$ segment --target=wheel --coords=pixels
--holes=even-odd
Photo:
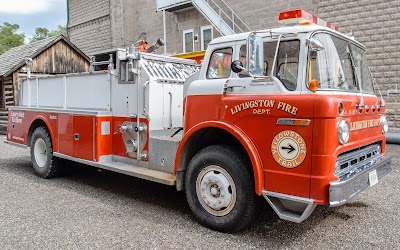
[[[246,162],[240,154],[234,150],[224,145],[214,145],[203,149],[196,154],[190,162],[186,174],[185,187],[186,197],[189,205],[192,211],[201,224],[214,230],[229,233],[240,231],[251,223],[255,212],[255,193],[252,178],[246,166]]]
[[[31,146],[31,159],[33,164],[33,168],[36,175],[42,178],[49,178],[53,177],[57,175],[59,171],[57,164],[57,159],[53,156],[53,152],[52,143],[49,133],[47,129],[43,127],[39,127],[34,130],[32,135]]]

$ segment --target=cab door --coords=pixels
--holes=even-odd
[[[224,87],[227,81],[232,75],[230,67],[233,56],[235,42],[225,43],[222,45],[210,45],[207,50],[206,56],[203,62],[208,64],[203,66],[200,72],[199,80],[194,81],[189,84],[185,98],[185,111],[184,115],[185,131],[198,124],[203,122],[220,120],[220,116],[223,108],[221,104],[224,92]]]
[[[314,96],[301,94],[301,77],[298,68],[300,57],[300,39],[291,41],[283,41],[279,48],[278,57],[273,74],[274,78],[258,78],[250,77],[244,73],[235,74],[231,79],[226,80],[225,92],[222,98],[222,119],[240,128],[250,139],[257,149],[263,164],[264,182],[264,189],[278,193],[289,194],[308,198],[310,193],[311,158],[312,146],[312,116]],[[276,42],[264,42],[264,75],[271,75],[276,46]],[[237,45],[238,53],[235,59],[246,63],[245,40]]]

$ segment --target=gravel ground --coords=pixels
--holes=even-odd
[[[350,203],[338,208],[318,207],[310,218],[300,224],[279,220],[266,202],[253,226],[244,231],[232,235],[216,232],[200,226],[192,215],[183,192],[178,192],[173,188],[110,172],[99,172],[93,168],[80,166],[78,170],[68,176],[47,180],[41,179],[35,176],[31,167],[29,151],[0,143],[0,249],[232,249],[396,249],[400,249],[400,211],[399,207],[400,145],[388,145],[388,153],[393,156],[393,171],[385,180],[360,195]],[[0,136],[0,142],[4,141],[4,136]]]

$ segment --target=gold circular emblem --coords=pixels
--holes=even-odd
[[[283,167],[288,168],[294,168],[299,166],[304,160],[306,156],[307,152],[306,143],[300,134],[294,131],[288,130],[284,130],[277,134],[274,138],[271,145],[271,149],[272,155],[276,162]]]

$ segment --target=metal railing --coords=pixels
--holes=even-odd
[[[230,26],[234,34],[235,33],[241,33],[251,31],[251,30],[247,25],[233,10],[224,0],[205,0],[221,18],[222,20]]]
[[[192,3],[217,30],[223,35],[228,35],[250,31],[250,28],[246,24],[233,10],[224,0],[192,0]]]

